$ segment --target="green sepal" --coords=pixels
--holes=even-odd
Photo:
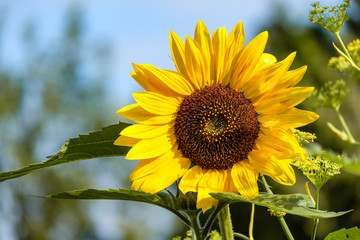
[[[77,138],[72,138],[66,141],[66,143],[62,146],[60,151],[54,155],[49,157],[46,161],[29,165],[21,169],[0,173],[0,182],[3,181],[23,176],[36,170],[62,164],[76,161],[103,157],[124,156],[129,151],[130,147],[117,146],[112,143],[119,137],[119,133],[130,124],[120,122],[117,124],[105,127],[100,131],[96,132],[92,132],[87,135],[81,135]]]
[[[275,211],[282,212],[289,214],[296,215],[304,217],[313,219],[320,218],[328,218],[337,217],[345,214],[351,211],[334,212],[330,212],[321,210],[316,210],[312,202],[307,195],[303,194],[283,194],[285,195],[276,194],[260,193],[259,196],[252,200],[247,199],[242,196],[238,194],[232,193],[209,193],[212,197],[219,200],[231,203],[238,202],[244,202],[253,203],[257,205],[269,208]]]
[[[352,240],[360,239],[360,230],[356,227],[352,227],[354,228],[346,229],[344,228],[329,234],[328,234],[324,240],[340,240],[345,239],[349,240],[354,239]]]

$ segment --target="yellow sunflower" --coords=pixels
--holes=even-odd
[[[228,35],[225,28],[218,28],[211,37],[203,22],[199,21],[196,27],[194,38],[187,36],[185,42],[171,30],[170,35],[170,47],[177,71],[163,70],[148,64],[133,64],[135,72],[130,74],[146,91],[134,93],[135,104],[128,105],[118,111],[121,116],[138,123],[123,130],[114,144],[132,147],[126,156],[128,160],[142,159],[130,176],[132,189],[152,193],[157,193],[181,178],[178,188],[183,192],[197,192],[197,207],[206,210],[217,204],[217,200],[210,197],[210,192],[236,192],[251,200],[259,195],[257,182],[259,173],[269,176],[281,184],[292,185],[296,180],[290,163],[297,156],[303,157],[306,153],[289,131],[289,129],[303,126],[316,120],[319,116],[312,112],[294,108],[313,91],[313,87],[294,87],[302,78],[306,70],[306,66],[293,70],[288,70],[296,54],[291,54],[279,63],[274,56],[263,52],[268,38],[268,32],[261,33],[244,47],[244,29],[240,21]]]

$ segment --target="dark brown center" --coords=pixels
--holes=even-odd
[[[175,123],[175,133],[179,147],[184,157],[189,158],[194,165],[198,165],[204,169],[229,169],[236,163],[247,158],[248,154],[253,150],[259,131],[259,124],[255,110],[253,105],[247,100],[243,94],[228,87],[221,85],[212,85],[199,90],[184,98],[180,106]]]

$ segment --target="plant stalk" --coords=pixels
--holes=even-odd
[[[253,233],[254,220],[255,204],[252,203],[251,215],[250,219],[249,230],[249,240],[254,240]]]
[[[285,220],[283,216],[278,216],[280,217],[277,217],[282,228],[288,240],[294,240],[294,237],[293,237],[291,232],[287,225]],[[273,193],[269,187],[269,186],[263,174],[260,174],[260,176],[266,190],[269,194],[273,194]]]
[[[198,215],[199,214],[189,214],[190,219],[191,223],[192,233],[192,239],[195,240],[203,240],[206,238],[203,235],[203,228],[202,230],[199,224]]]
[[[360,68],[355,64],[348,51],[342,40],[340,35],[339,32],[335,32],[334,34],[335,34],[342,48],[345,53],[346,57],[347,55],[348,60],[353,67],[357,70],[360,71]]]
[[[340,111],[339,112],[339,108],[338,106],[335,110],[336,113],[340,121],[342,126],[348,137],[348,141],[352,144],[355,144],[357,142],[352,135],[348,126],[345,121],[345,120],[342,115]]]
[[[313,231],[312,232],[311,240],[315,240],[316,238],[316,234],[319,221],[319,219],[314,219]],[[315,205],[315,209],[318,210],[319,208],[319,198],[320,188],[316,188]]]
[[[220,228],[221,234],[223,240],[233,240],[234,238],[233,232],[231,219],[229,205],[226,205],[219,213],[218,217],[219,221]]]

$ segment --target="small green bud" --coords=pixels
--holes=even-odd
[[[342,27],[343,27],[344,23],[344,22],[348,20],[348,17],[346,15],[346,11],[349,6],[350,8],[350,0],[343,0],[344,4],[336,5],[332,7],[326,6],[324,7],[320,7],[320,3],[318,2],[312,4],[313,9],[310,11],[309,16],[309,20],[315,24],[319,24],[320,25],[327,30],[333,33],[339,32]]]

